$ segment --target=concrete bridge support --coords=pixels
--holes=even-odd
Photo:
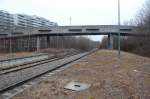
[[[111,49],[112,51],[113,47],[113,36],[110,32],[108,35],[108,49]]]
[[[36,47],[37,51],[40,51],[40,36],[37,36],[36,39]]]
[[[46,42],[47,44],[46,45],[48,49],[50,46],[50,36],[46,36]]]

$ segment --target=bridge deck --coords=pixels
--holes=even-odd
[[[133,26],[120,26],[120,32],[118,26],[116,25],[85,25],[83,26],[54,26],[47,28],[41,28],[30,30],[25,30],[21,29],[16,30],[16,34],[14,30],[13,34],[12,32],[11,35],[12,38],[19,37],[25,37],[30,35],[31,36],[65,36],[69,35],[67,36],[80,35],[107,35],[111,33],[113,35],[117,35],[119,30],[120,34],[121,32],[121,36],[126,36],[135,35],[135,33],[139,32],[137,27]],[[10,32],[8,37],[7,35],[7,38],[9,38],[10,34]],[[24,33],[20,35],[19,33]]]

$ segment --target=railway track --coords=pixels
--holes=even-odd
[[[91,50],[93,51],[77,54],[71,54],[64,57],[62,57],[44,60],[45,61],[39,61],[39,62],[27,64],[23,66],[19,66],[19,67],[17,66],[13,68],[6,69],[0,72],[0,81],[1,79],[0,86],[0,92],[2,92],[6,91],[11,88],[13,88],[19,85],[28,81],[29,80],[31,80],[44,74],[57,69],[63,66],[79,59],[92,53],[96,51],[97,50]]]
[[[3,60],[0,60],[0,71],[1,71],[9,69],[16,67],[22,66],[27,64],[30,63],[31,63],[44,60],[48,58],[48,54],[38,54],[40,55],[36,55],[24,57],[17,58],[19,57],[10,59],[5,60],[7,59]]]
[[[77,54],[79,53],[75,53],[73,54],[69,54],[65,56],[57,57],[58,56],[50,58],[43,60],[32,62],[19,65],[18,65],[11,67],[4,68],[0,70],[0,75],[3,75],[9,73],[18,71],[24,69],[28,68],[32,68],[32,67],[36,66],[50,62],[54,61],[67,57],[72,56]]]

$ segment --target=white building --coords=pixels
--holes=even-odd
[[[13,26],[14,24],[14,20],[13,15],[9,13],[6,11],[4,11],[0,10],[0,31],[10,30]]]
[[[28,27],[46,27],[53,26],[57,26],[57,23],[53,22],[50,21],[44,18],[36,16],[30,16],[23,14],[15,14],[14,17],[14,22],[16,26],[21,27],[25,27],[23,28]]]
[[[14,27],[27,28],[31,28],[42,27],[57,26],[57,23],[53,22],[50,21],[44,18],[36,16],[31,16],[23,14],[11,14],[5,11],[1,11],[0,9],[0,31],[10,30],[14,28]]]

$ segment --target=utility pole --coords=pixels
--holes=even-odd
[[[118,0],[118,58],[120,59],[121,54],[120,56],[121,53],[120,52],[120,0]]]
[[[69,25],[72,25],[72,18],[70,16],[69,21]]]

